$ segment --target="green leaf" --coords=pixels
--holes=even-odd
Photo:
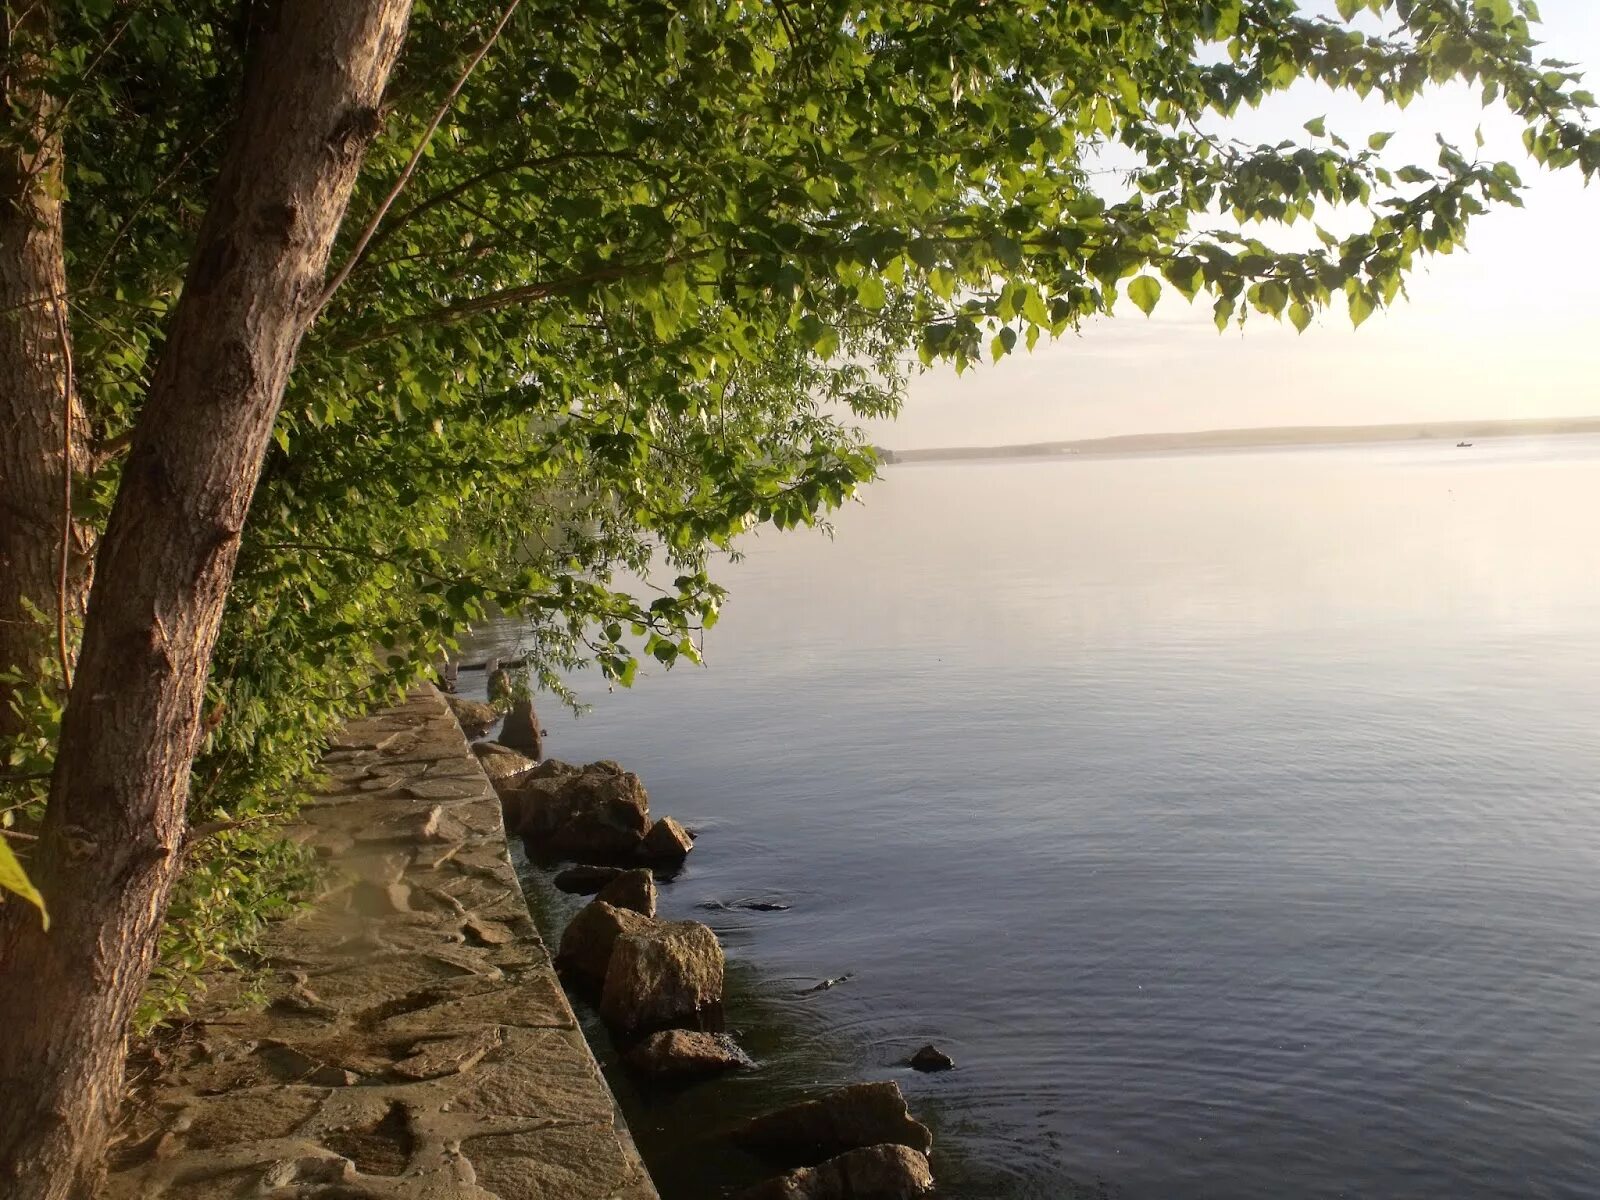
[[[20,896],[39,909],[42,926],[46,931],[49,927],[49,917],[43,897],[32,884],[12,850],[8,839],[0,834],[0,888]]]
[[[857,284],[857,301],[865,308],[876,311],[882,309],[887,301],[884,285],[881,279],[874,275],[867,275]]]
[[[1374,303],[1364,289],[1357,288],[1351,290],[1347,296],[1347,306],[1353,327],[1359,328],[1370,316],[1375,309]]]
[[[1140,275],[1128,283],[1127,294],[1132,301],[1147,317],[1151,314],[1160,298],[1162,288],[1158,279],[1148,275]]]

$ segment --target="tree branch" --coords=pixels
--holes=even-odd
[[[335,274],[305,317],[305,323],[308,327],[348,277],[360,260],[382,221],[399,196],[414,172],[433,136],[470,76],[496,42],[522,1],[511,0],[493,31],[470,60],[447,94],[421,137],[404,169],[359,236],[350,256]]]
[[[67,322],[65,298],[58,294],[54,299],[54,312],[62,361],[62,506],[57,588],[57,635],[64,693],[71,692],[71,666],[68,649],[68,578],[73,524],[72,511],[72,425],[73,421],[72,400],[74,374],[69,330]]]

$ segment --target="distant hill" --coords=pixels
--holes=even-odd
[[[1600,416],[1594,417],[1464,421],[1358,426],[1314,426],[1230,429],[1126,435],[1102,438],[981,447],[954,447],[911,450],[879,450],[884,463],[994,458],[1145,454],[1240,448],[1262,448],[1396,442],[1419,440],[1471,441],[1498,437],[1600,434]]]

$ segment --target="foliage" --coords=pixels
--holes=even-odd
[[[187,971],[214,961],[280,905],[305,866],[270,837],[329,731],[346,715],[413,682],[472,625],[501,612],[526,621],[534,679],[555,691],[584,663],[627,685],[643,661],[693,660],[725,597],[708,569],[751,526],[813,523],[874,475],[875,459],[853,422],[893,414],[915,362],[968,366],[1065,333],[1126,299],[1146,314],[1169,292],[1210,302],[1220,328],[1259,313],[1303,327],[1338,298],[1356,324],[1394,301],[1420,258],[1460,246],[1470,220],[1494,203],[1517,204],[1517,170],[1443,143],[1433,164],[1389,165],[1382,136],[1354,147],[1317,122],[1277,145],[1243,145],[1211,129],[1303,78],[1403,106],[1427,85],[1465,79],[1522,120],[1534,159],[1592,175],[1600,163],[1589,98],[1565,64],[1535,61],[1531,4],[1499,0],[1338,0],[1338,19],[1315,16],[1291,0],[1106,0],[1102,3],[738,0],[523,5],[452,105],[393,210],[381,206],[459,71],[500,16],[465,0],[419,1],[382,135],[370,156],[336,259],[353,267],[304,342],[253,509],[211,682],[209,732],[195,771],[191,819],[236,824],[195,854],[166,944],[161,1004],[175,1003]],[[211,0],[95,1],[63,15],[54,84],[67,107],[68,266],[77,357],[101,466],[77,490],[84,517],[102,520],[187,261],[253,36],[254,7]],[[1109,152],[1130,163],[1119,190],[1092,181],[1087,169]],[[1317,233],[1311,249],[1275,233],[1301,221]],[[1328,233],[1325,214],[1343,208],[1357,231]]]

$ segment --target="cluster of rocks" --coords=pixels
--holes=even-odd
[[[527,691],[517,687],[509,671],[496,658],[478,666],[488,671],[487,702],[472,701],[454,694],[457,667],[448,663],[440,678],[444,700],[467,736],[471,738],[482,738],[496,722],[503,720],[498,740],[500,744],[527,757],[536,762],[543,757],[543,738],[548,732],[542,728]]]
[[[588,865],[626,866],[639,865],[669,871],[681,864],[694,845],[691,834],[672,817],[651,818],[648,796],[638,776],[607,760],[580,766],[549,758],[537,764],[500,743],[477,743],[474,747],[501,798],[507,832],[521,837],[531,859],[548,862],[569,860]]]
[[[734,1137],[746,1148],[768,1160],[795,1168],[742,1193],[737,1200],[905,1200],[928,1193],[933,1182],[928,1160],[932,1145],[931,1131],[911,1117],[898,1083],[884,1081],[851,1085],[755,1118],[737,1131]]]
[[[651,818],[647,793],[638,777],[610,760],[580,766],[538,757],[509,744],[503,731],[499,742],[477,742],[473,748],[500,797],[507,832],[521,837],[531,859],[548,863],[571,862],[552,879],[558,890],[594,898],[571,919],[560,940],[555,964],[572,992],[596,1006],[629,1069],[650,1079],[677,1083],[756,1065],[734,1039],[721,1031],[726,960],[714,931],[698,921],[666,921],[657,916],[657,877],[670,878],[693,847],[693,837],[672,817]],[[734,1131],[733,1139],[751,1153],[788,1171],[745,1192],[738,1200],[908,1200],[931,1190],[931,1133],[911,1117],[898,1084],[887,1081],[851,1085],[753,1119]],[[931,1047],[925,1047],[910,1064],[925,1071],[954,1065]],[[748,902],[748,907],[781,910],[785,905]]]

